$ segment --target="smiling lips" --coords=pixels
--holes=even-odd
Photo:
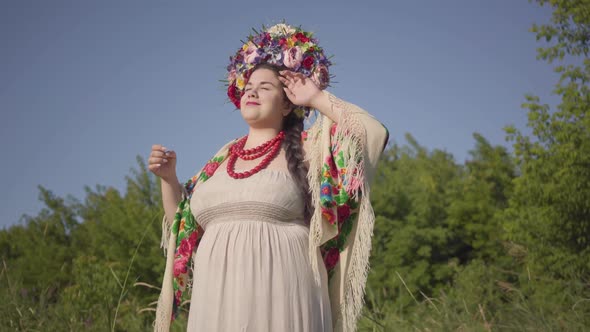
[[[259,103],[251,101],[249,101],[245,104],[248,105],[261,105]]]

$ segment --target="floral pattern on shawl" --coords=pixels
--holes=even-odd
[[[357,192],[357,196],[354,200],[349,193],[345,189],[348,182],[359,182],[356,170],[350,172],[346,169],[347,161],[344,152],[340,149],[340,145],[335,136],[337,129],[337,124],[332,124],[330,132],[331,142],[330,153],[323,162],[321,170],[320,180],[320,201],[323,217],[332,227],[337,228],[337,235],[328,241],[319,248],[330,280],[334,272],[334,268],[339,261],[340,254],[344,249],[347,239],[353,227],[353,223],[358,214],[359,204],[361,193]],[[307,133],[302,138],[307,140]]]

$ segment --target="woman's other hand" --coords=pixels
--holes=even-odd
[[[166,181],[174,180],[176,177],[176,154],[173,150],[168,151],[166,147],[158,144],[152,146],[152,149],[148,161],[148,168],[152,173]]]
[[[292,103],[298,106],[309,107],[314,108],[316,100],[322,95],[321,91],[311,79],[301,73],[294,72],[289,70],[284,70],[280,72],[279,80],[285,85],[284,91],[285,90],[287,96]]]

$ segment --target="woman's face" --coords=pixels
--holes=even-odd
[[[241,99],[241,113],[243,117],[250,126],[258,128],[273,127],[280,127],[284,118],[289,112],[288,103],[286,102],[282,83],[278,79],[275,72],[269,69],[261,68],[254,71],[251,75],[245,87],[244,93]]]

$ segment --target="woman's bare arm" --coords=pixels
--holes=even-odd
[[[176,173],[176,154],[173,150],[168,151],[167,148],[159,144],[154,144],[148,160],[148,169],[161,179],[162,200],[166,218],[171,221],[174,217],[178,205],[182,198],[183,187],[179,182]]]
[[[162,199],[165,215],[168,220],[173,220],[178,205],[182,198],[182,187],[178,181],[179,180],[175,177],[172,179],[166,180],[161,178]]]

